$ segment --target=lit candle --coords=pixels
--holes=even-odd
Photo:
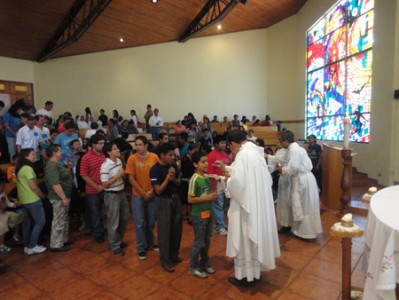
[[[352,215],[353,214],[349,213],[345,215],[341,218],[341,221],[346,222],[352,222]]]
[[[370,187],[368,191],[369,194],[373,194],[377,192],[377,188],[375,187]]]
[[[345,116],[344,121],[344,133],[343,144],[344,148],[349,148],[349,142],[350,124],[350,120],[349,116]]]

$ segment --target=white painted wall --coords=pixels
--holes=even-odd
[[[96,115],[101,107],[109,113],[115,107],[123,117],[128,117],[130,109],[135,109],[141,119],[145,112],[145,108],[148,103],[160,109],[160,114],[166,121],[174,121],[180,119],[189,112],[193,112],[198,118],[205,114],[209,116],[216,114],[221,118],[226,114],[230,119],[235,114],[251,116],[254,114],[265,115],[267,106],[266,97],[266,73],[267,31],[265,29],[190,40],[183,44],[175,42],[57,59],[50,60],[41,64],[35,64],[36,79],[35,83],[36,99],[42,103],[49,99],[56,103],[54,112],[61,113],[67,110],[75,114],[80,113],[88,105]]]
[[[392,138],[393,142],[391,148],[391,158],[393,169],[393,181],[397,184],[399,184],[399,99],[394,100],[392,112],[392,123],[394,128]],[[396,13],[395,34],[395,45],[393,69],[394,69],[393,78],[393,85],[392,90],[399,90],[399,0],[396,0]]]
[[[34,67],[32,62],[30,61],[0,57],[0,80],[12,81],[23,82],[34,83],[35,76],[34,75]]]

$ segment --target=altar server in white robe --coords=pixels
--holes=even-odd
[[[290,131],[286,131],[282,133],[281,140],[282,147],[288,150],[288,161],[287,165],[279,168],[281,175],[290,177],[290,201],[292,213],[292,217],[291,232],[300,238],[309,239],[315,239],[319,233],[322,233],[322,228],[320,216],[320,208],[318,188],[314,175],[311,173],[312,167],[311,161],[305,149],[299,146],[294,140],[294,134]]]
[[[286,174],[280,174],[278,183],[277,202],[277,220],[282,227],[279,231],[279,233],[290,233],[293,220],[292,210],[290,202],[290,194],[291,178]],[[275,155],[265,155],[269,166],[269,169],[272,173],[279,165],[283,167],[287,165],[288,161],[288,149],[282,148],[276,151]],[[281,144],[279,141],[279,147]]]
[[[246,135],[241,131],[231,131],[228,137],[230,148],[234,157],[234,163],[229,167],[225,167],[225,171],[228,175],[226,191],[230,198],[230,207],[228,213],[229,222],[226,255],[234,258],[235,276],[227,279],[232,285],[252,285],[255,281],[260,279],[261,270],[268,270],[276,268],[275,258],[280,256],[280,251],[271,186],[272,182],[262,150],[254,144],[246,141]]]

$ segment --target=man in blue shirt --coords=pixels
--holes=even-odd
[[[73,140],[79,139],[79,138],[78,134],[74,131],[76,131],[76,126],[74,122],[72,121],[67,121],[64,126],[65,126],[65,131],[57,136],[57,137],[54,142],[55,144],[59,144],[61,146],[62,156],[61,163],[66,166],[71,161],[74,156],[73,150],[71,149],[70,145]]]
[[[7,112],[4,117],[3,119],[5,131],[5,135],[7,140],[8,146],[8,151],[10,156],[10,160],[11,162],[12,158],[16,153],[16,136],[18,129],[22,126],[22,122],[19,116],[11,114],[10,112]]]

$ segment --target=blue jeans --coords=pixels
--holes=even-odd
[[[212,219],[210,218],[202,219],[201,216],[192,216],[192,225],[194,232],[194,239],[193,244],[191,248],[190,255],[190,268],[195,269],[204,269],[209,263],[209,257],[208,253],[210,245],[212,232]],[[201,260],[199,262],[199,256],[201,256]]]
[[[104,237],[105,231],[103,222],[102,217],[102,209],[104,206],[104,192],[96,194],[87,194],[86,197],[87,201],[85,202],[86,206],[87,216],[90,221],[93,237],[96,239]]]
[[[38,239],[45,224],[45,215],[42,200],[40,199],[37,201],[29,204],[25,204],[22,206],[23,210],[23,216],[24,216],[22,224],[22,229],[24,242],[26,247],[31,248],[35,247],[38,243]]]
[[[224,192],[220,192],[217,197],[216,201],[212,201],[212,211],[214,216],[215,222],[215,227],[217,231],[221,230],[224,226],[225,215],[224,210],[224,203],[226,198]]]
[[[138,252],[148,250],[153,246],[154,242],[154,235],[153,233],[156,215],[156,202],[154,198],[150,200],[144,200],[141,196],[133,195],[131,199],[132,205],[132,209],[136,232],[136,236],[137,248]]]
[[[10,161],[12,161],[12,157],[16,154],[16,138],[14,137],[6,137],[7,142],[8,146],[8,149],[10,157]]]
[[[158,139],[158,137],[160,133],[160,127],[151,127],[150,130],[152,135],[152,139],[155,141],[159,140]]]

